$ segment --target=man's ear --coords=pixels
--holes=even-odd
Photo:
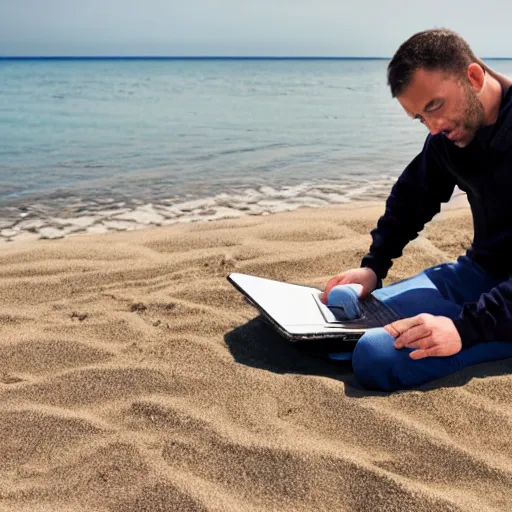
[[[471,63],[468,67],[467,72],[467,76],[469,81],[472,86],[477,92],[481,91],[484,85],[485,81],[485,72],[483,68],[477,63]]]

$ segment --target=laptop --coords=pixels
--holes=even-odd
[[[256,307],[278,332],[290,341],[295,342],[313,340],[336,340],[338,346],[342,347],[344,341],[347,347],[353,347],[357,341],[367,329],[386,325],[401,318],[395,311],[371,295],[360,301],[361,317],[351,321],[342,320],[336,317],[337,308],[323,304],[320,299],[322,291],[312,287],[282,282],[240,273],[231,273],[226,277],[232,285],[245,296],[249,303]]]

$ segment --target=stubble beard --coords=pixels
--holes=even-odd
[[[464,109],[463,116],[462,127],[464,131],[464,137],[460,140],[454,142],[455,145],[462,148],[467,146],[474,138],[477,132],[483,124],[485,115],[483,106],[474,90],[470,86],[465,86],[466,98],[466,105]]]

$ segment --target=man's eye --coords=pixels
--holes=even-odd
[[[437,100],[430,105],[428,109],[428,112],[433,112],[439,109],[444,105],[444,101],[442,100]]]

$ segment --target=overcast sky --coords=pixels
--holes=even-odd
[[[402,41],[417,31],[434,27],[453,28],[466,38],[478,55],[485,57],[512,57],[512,38],[510,34],[512,15],[512,0],[433,0],[427,1],[409,0],[28,0],[0,0],[0,55],[155,55],[186,56],[194,55],[273,56],[391,56]]]

